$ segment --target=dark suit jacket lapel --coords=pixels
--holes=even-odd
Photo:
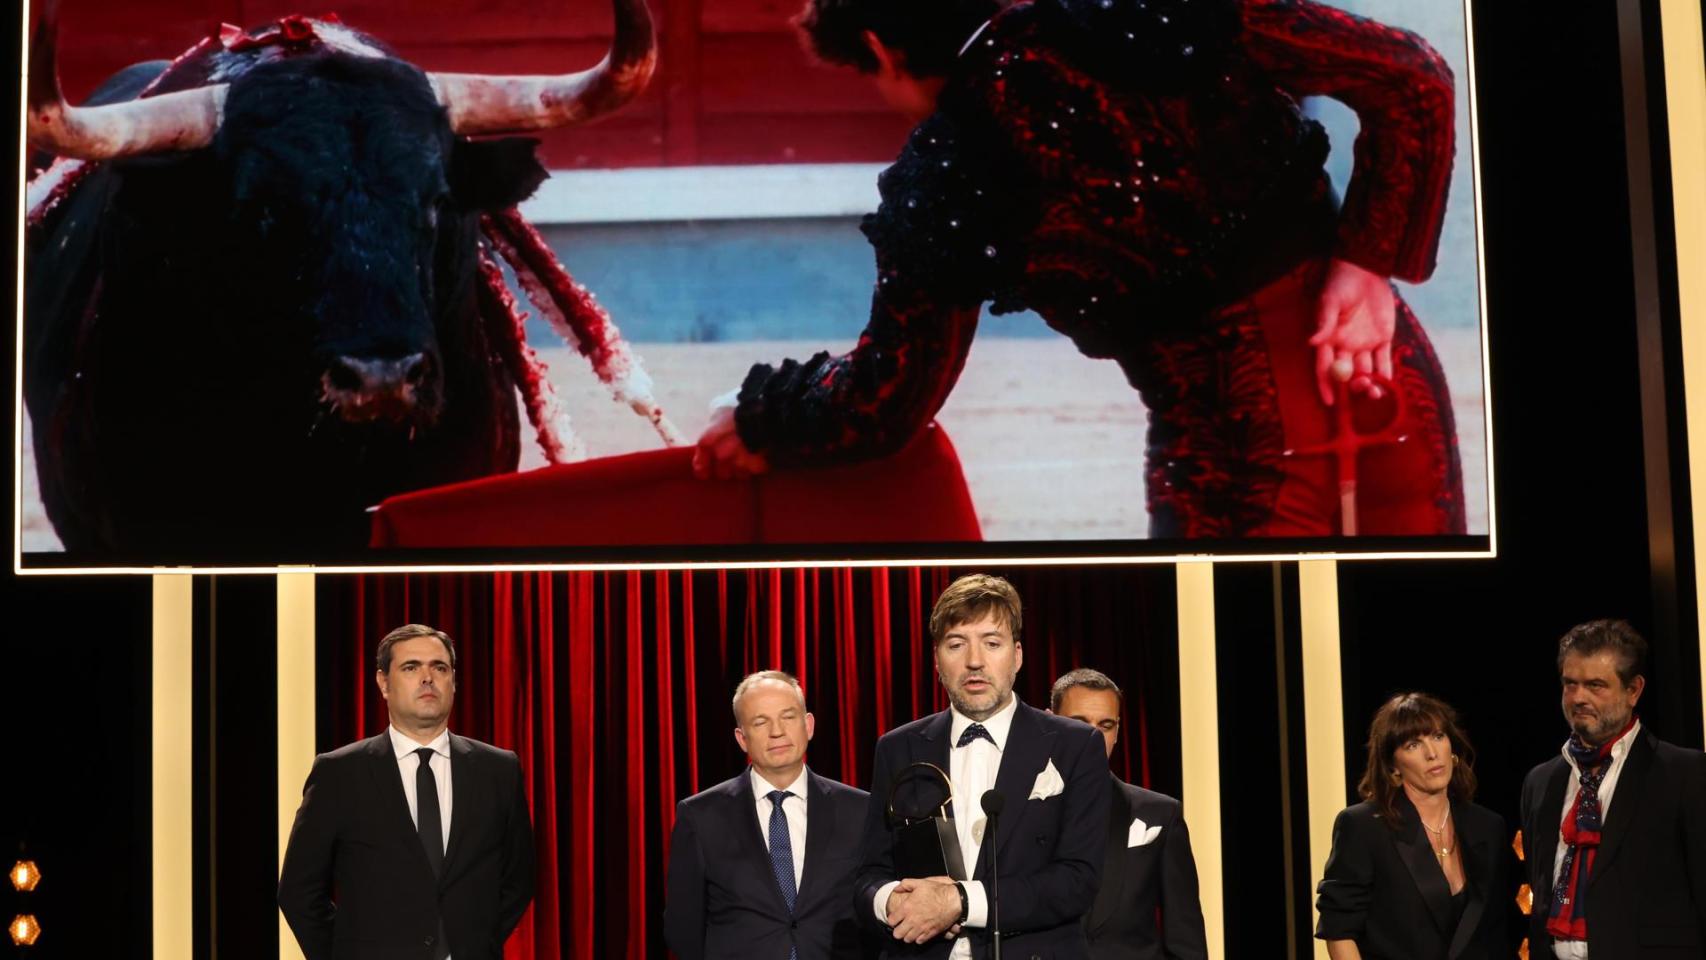
[[[1456,960],[1469,945],[1490,897],[1501,893],[1490,888],[1495,872],[1497,844],[1504,839],[1490,836],[1479,830],[1479,824],[1473,816],[1466,818],[1459,816],[1469,808],[1466,803],[1452,802],[1452,816],[1458,830],[1457,835],[1461,850],[1468,899],[1457,929],[1451,933],[1447,960]],[[1463,827],[1467,823],[1474,824],[1466,834]]]
[[[1405,825],[1393,837],[1395,847],[1428,907],[1429,913],[1441,934],[1449,938],[1450,898],[1449,886],[1434,851],[1426,839],[1419,815],[1407,797],[1401,791],[1395,806]]]
[[[450,831],[445,856],[441,886],[453,875],[460,850],[465,844],[464,838],[470,828],[470,824],[479,822],[485,813],[477,809],[479,798],[485,796],[484,792],[476,789],[474,781],[480,774],[479,764],[468,740],[452,733],[449,738],[451,785]]]
[[[952,710],[944,710],[931,717],[915,731],[908,746],[909,763],[927,762],[936,766],[951,780],[952,773],[950,753],[951,745]],[[951,801],[947,808],[950,817],[958,816]],[[971,873],[971,878],[975,878],[977,865],[971,864],[966,867]],[[875,799],[887,806],[890,798],[885,796]],[[962,849],[961,854],[963,863],[964,853]]]
[[[367,752],[369,759],[369,769],[383,820],[393,825],[406,849],[411,850],[417,859],[419,869],[430,875],[431,867],[421,843],[403,787],[398,762],[388,731],[368,740]]]
[[[913,733],[907,747],[907,764],[922,762],[933,764],[941,770],[944,776],[951,777],[950,752],[951,712],[944,710],[930,718]],[[884,796],[875,798],[887,808],[891,797]],[[948,807],[949,815],[954,815],[951,802]],[[894,770],[893,774],[898,777],[900,770]]]
[[[999,764],[995,787],[1006,799],[995,842],[1003,850],[1010,850],[1010,842],[1024,813],[1035,780],[1048,762],[1054,734],[1043,732],[1034,715],[1034,709],[1019,701],[1016,708]],[[982,877],[993,845],[987,835],[980,847],[978,863],[973,877]],[[972,798],[975,810],[981,798]]]
[[[788,911],[781,892],[758,819],[757,800],[751,779],[752,773],[750,767],[728,783],[725,798],[732,808],[731,813],[735,828],[740,838],[739,847],[748,853],[747,861],[750,868],[757,871],[763,889],[769,891],[773,898],[773,909],[781,916],[788,916]],[[808,826],[808,844],[812,832]],[[798,890],[795,901],[798,905]]]
[[[931,716],[912,733],[906,742],[906,765],[923,762],[931,764],[940,769],[944,776],[951,778],[950,741],[952,714],[950,710],[943,710]],[[891,800],[890,796],[872,797],[887,809]],[[950,818],[957,816],[951,801],[946,807]],[[901,772],[900,768],[890,772],[897,778]],[[974,864],[967,869],[975,869]]]
[[[1136,815],[1131,809],[1126,793],[1117,777],[1110,773],[1110,788],[1112,792],[1107,842],[1101,882],[1091,910],[1087,917],[1086,931],[1092,934],[1098,931],[1114,917],[1124,895],[1128,872],[1124,863],[1131,820]]]
[[[821,865],[831,846],[833,818],[832,803],[828,784],[807,768],[807,827],[805,859],[796,900],[796,915],[804,913],[808,895],[816,894],[817,876],[826,869]]]
[[[1560,757],[1548,779],[1541,796],[1539,809],[1533,827],[1539,835],[1525,838],[1525,853],[1530,857],[1531,888],[1534,898],[1534,910],[1538,913],[1549,909],[1553,886],[1552,878],[1563,813],[1564,800],[1571,778],[1575,776],[1573,769]]]
[[[1601,846],[1595,858],[1592,874],[1589,879],[1589,889],[1594,886],[1620,850],[1624,839],[1637,816],[1655,754],[1650,734],[1643,728],[1633,744],[1621,770],[1611,798],[1611,805],[1603,826]]]
[[[925,761],[936,765],[946,774],[951,776],[950,757],[951,711],[944,710],[934,716],[918,730],[912,750],[912,762]],[[888,798],[881,798],[885,804]]]

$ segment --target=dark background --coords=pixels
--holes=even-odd
[[[1551,663],[1556,637],[1572,623],[1599,616],[1625,616],[1655,639],[1655,657],[1643,719],[1662,738],[1697,747],[1702,738],[1697,639],[1683,448],[1673,442],[1670,470],[1655,471],[1643,446],[1642,349],[1648,349],[1648,384],[1658,358],[1639,328],[1617,13],[1615,6],[1497,2],[1474,3],[1489,304],[1499,558],[1491,560],[1344,563],[1340,575],[1349,778],[1359,776],[1361,737],[1374,706],[1396,690],[1427,689],[1457,704],[1480,751],[1481,800],[1514,821],[1517,789],[1526,770],[1555,751],[1563,733]],[[15,578],[4,577],[7,750],[0,760],[0,858],[21,845],[43,867],[44,883],[27,901],[47,930],[34,956],[144,956],[148,941],[149,583],[140,577]],[[1301,800],[1302,751],[1296,678],[1295,565],[1252,564],[1217,568],[1223,821],[1227,857],[1228,957],[1238,960],[1276,957],[1290,909],[1300,946],[1307,919],[1307,865],[1295,863],[1287,899],[1280,789],[1283,756],[1289,756],[1294,800]],[[198,705],[198,823],[209,825],[198,845],[200,955],[267,956],[273,933],[270,909],[209,908],[211,887],[262,897],[272,888],[273,584],[269,578],[198,579],[198,689],[214,694]],[[1126,571],[1157,606],[1171,603],[1172,575],[1163,568]],[[1673,298],[1656,334],[1673,342],[1677,333]],[[1177,760],[1155,773],[1157,787],[1177,789]],[[1170,645],[1172,634],[1134,632],[1133,643]],[[0,911],[8,921],[22,899],[3,889]]]

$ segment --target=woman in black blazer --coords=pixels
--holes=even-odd
[[[1315,937],[1326,941],[1331,960],[1507,960],[1512,956],[1508,908],[1515,895],[1510,885],[1510,847],[1503,817],[1471,802],[1477,784],[1472,768],[1474,753],[1450,706],[1426,694],[1412,693],[1393,697],[1377,711],[1369,729],[1367,766],[1357,789],[1365,801],[1341,811],[1335,822],[1332,849],[1318,892],[1319,921]]]

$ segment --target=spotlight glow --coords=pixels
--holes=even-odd
[[[20,946],[29,946],[35,943],[41,931],[39,924],[34,916],[29,914],[22,914],[16,916],[7,929],[14,944]]]
[[[40,881],[41,876],[38,866],[31,860],[18,860],[8,874],[9,879],[16,890],[22,892],[32,891]]]

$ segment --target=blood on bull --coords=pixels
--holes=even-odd
[[[546,439],[550,384],[527,374],[530,358],[481,233],[508,224],[504,250],[533,236],[511,210],[545,179],[531,138],[472,139],[580,123],[620,107],[643,90],[657,61],[652,21],[644,0],[614,0],[614,43],[601,63],[576,73],[521,77],[428,73],[400,59],[381,41],[328,18],[288,17],[252,31],[225,28],[172,61],[139,64],[114,76],[82,106],[67,105],[57,80],[57,3],[45,3],[31,43],[27,137],[43,170],[31,183],[26,236],[25,387],[44,506],[67,551],[114,559],[183,558],[276,562],[325,557],[366,543],[366,508],[391,494],[516,469],[521,449],[517,394]]]

